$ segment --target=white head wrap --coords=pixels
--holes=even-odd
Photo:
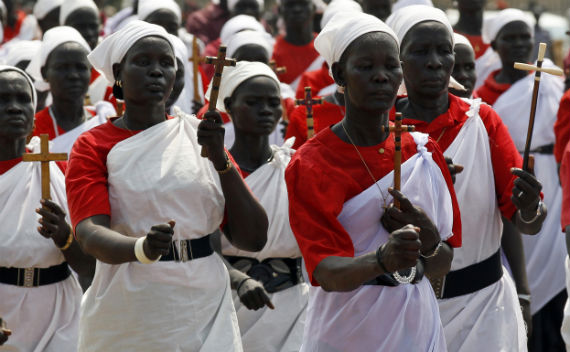
[[[368,14],[355,12],[341,12],[334,16],[321,31],[314,41],[315,48],[326,61],[330,68],[334,62],[338,62],[346,49],[350,44],[358,38],[367,33],[376,32],[382,32],[391,36],[399,48],[399,42],[397,37],[393,30],[380,20],[374,16]]]
[[[460,44],[468,46],[472,50],[474,50],[471,43],[470,42],[466,37],[460,34],[456,33],[453,34],[454,38],[454,46],[456,46]]]
[[[34,6],[33,9],[33,14],[38,20],[42,20],[47,14],[56,8],[62,5],[62,4],[64,0],[38,0]]]
[[[394,12],[387,18],[386,23],[395,31],[401,44],[406,34],[417,24],[428,21],[434,21],[442,23],[448,30],[452,38],[452,42],[454,41],[453,36],[453,29],[445,13],[439,9],[423,5],[412,5]]]
[[[230,37],[229,41],[227,44],[227,56],[232,57],[237,50],[242,46],[251,44],[258,45],[264,48],[267,53],[269,58],[271,58],[273,53],[274,41],[273,37],[266,32],[246,30],[237,33]]]
[[[228,10],[232,13],[234,9],[237,4],[240,0],[228,0],[227,2]],[[264,1],[262,0],[256,0],[259,6],[259,10],[262,11],[263,11],[264,7]]]
[[[413,5],[423,5],[432,7],[434,6],[431,0],[398,0],[392,7],[392,12],[394,12],[402,8]]]
[[[4,51],[5,49],[5,64],[9,66],[14,66],[20,62],[26,60],[32,60],[36,56],[40,49],[42,42],[38,40],[31,41],[20,40],[16,41],[11,41],[3,46]]]
[[[262,24],[253,17],[248,15],[238,15],[228,20],[223,26],[220,33],[221,44],[227,44],[232,36],[236,33],[240,32],[244,30],[250,30],[266,32]]]
[[[271,68],[266,64],[259,62],[253,62],[241,61],[237,63],[235,67],[228,67],[224,69],[221,81],[218,99],[216,103],[216,107],[219,111],[226,112],[224,101],[225,98],[230,97],[238,86],[245,81],[253,77],[260,76],[266,76],[274,80],[279,87],[279,80]],[[211,83],[206,94],[206,97],[209,101],[212,88]]]
[[[354,11],[359,12],[363,12],[361,5],[357,2],[353,0],[332,0],[329,4],[324,11],[320,24],[321,28],[324,28],[329,21],[339,12],[349,12]]]
[[[88,59],[95,68],[104,75],[108,82],[115,82],[113,70],[113,64],[121,62],[131,47],[140,39],[151,36],[157,36],[166,39],[172,47],[172,44],[165,29],[162,27],[139,20],[134,20],[120,30],[107,37],[88,55]],[[177,65],[175,59],[175,67]]]
[[[525,14],[523,11],[513,8],[509,8],[499,12],[495,15],[484,20],[482,31],[482,38],[485,43],[490,43],[495,40],[501,29],[506,25],[512,22],[521,21],[527,24],[533,36],[534,36],[534,30],[535,20],[533,16]]]
[[[75,11],[79,9],[84,8],[92,9],[95,14],[99,16],[99,10],[93,0],[66,0],[61,4],[60,15],[60,25],[64,25],[67,18]]]
[[[36,109],[37,103],[37,95],[36,91],[34,87],[34,84],[30,76],[20,69],[16,67],[5,65],[0,65],[0,73],[3,72],[10,71],[14,71],[18,73],[24,77],[29,84],[31,90],[32,96],[33,111],[37,110]]]
[[[175,14],[178,22],[180,24],[182,19],[182,15],[180,7],[174,0],[140,0],[138,10],[138,17],[140,20],[144,20],[151,14],[156,11],[161,10],[169,10]]]
[[[52,51],[62,44],[69,42],[74,42],[80,45],[88,52],[91,50],[89,46],[85,40],[77,30],[68,26],[57,26],[45,32],[43,38],[39,51],[39,55],[35,55],[32,59],[26,71],[35,79],[36,88],[41,91],[49,90],[49,84],[42,79],[41,68],[45,65],[48,58]]]

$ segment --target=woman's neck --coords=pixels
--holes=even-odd
[[[404,105],[398,108],[398,111],[402,112],[404,118],[410,118],[423,121],[430,123],[449,109],[449,97],[447,91],[436,98],[423,96],[412,91],[408,90],[408,98],[404,101]]]
[[[83,103],[83,99],[79,100],[54,100],[54,101],[50,108],[57,123],[57,125],[67,132],[82,124],[85,120],[85,115]]]
[[[519,80],[527,76],[529,72],[521,70],[515,69],[512,63],[510,64],[503,64],[501,71],[495,76],[495,80],[499,83],[506,84],[513,84]]]
[[[272,151],[269,145],[269,140],[268,135],[261,136],[242,133],[236,129],[234,145],[230,148],[230,152],[240,167],[243,167],[247,171],[253,171],[269,161],[272,155]]]
[[[285,39],[288,43],[299,46],[303,46],[309,44],[313,40],[313,36],[312,25],[307,25],[309,26],[291,28],[287,28]]]
[[[483,22],[483,10],[467,14],[461,13],[458,21],[454,27],[455,30],[461,33],[471,35],[481,35],[481,31]]]
[[[139,105],[133,102],[125,101],[125,112],[122,118],[125,127],[131,130],[143,130],[153,126],[164,121],[166,117],[164,105]]]
[[[347,143],[353,144],[357,146],[373,146],[381,143],[388,138],[389,133],[382,130],[382,126],[388,126],[388,112],[374,112],[364,111],[353,106],[349,103],[346,107],[346,112],[345,116],[341,122],[335,126],[333,132]],[[346,138],[341,137],[344,135]]]
[[[21,157],[25,152],[26,138],[13,139],[8,138],[0,137],[0,161],[12,160]]]

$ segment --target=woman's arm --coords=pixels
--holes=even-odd
[[[518,231],[528,235],[534,235],[540,232],[543,223],[547,215],[547,209],[545,204],[541,202],[540,194],[542,187],[541,183],[531,174],[518,168],[512,168],[511,173],[519,178],[515,179],[511,199],[517,209],[510,221],[516,226]]]

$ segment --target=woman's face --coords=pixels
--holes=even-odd
[[[385,112],[393,106],[399,86],[402,80],[402,71],[399,58],[397,45],[395,39],[385,33],[375,32],[363,35],[350,44],[342,56],[340,62],[332,64],[336,83],[345,87],[345,98],[351,105],[364,110]]]
[[[60,45],[53,50],[48,57],[45,65],[42,69],[42,74],[44,78],[50,85],[50,90],[55,100],[78,100],[82,101],[89,88],[91,73],[91,67],[87,58],[88,51],[76,42],[68,42]]]
[[[177,58],[177,63],[178,67],[177,68],[175,80],[172,91],[166,103],[166,108],[169,109],[178,99],[181,93],[184,88],[185,83],[184,78],[185,73],[184,64],[181,60]]]
[[[91,49],[93,49],[97,46],[100,28],[100,20],[98,15],[92,9],[88,8],[79,8],[70,14],[65,21],[65,25],[70,26],[76,29],[88,43]]]
[[[161,37],[155,36],[142,38],[138,41],[130,48],[115,74],[116,78],[122,81],[123,85],[123,93],[124,99],[141,105],[154,104],[164,104],[170,95],[174,85],[176,75],[175,62],[176,59],[172,48],[167,40]]]
[[[157,25],[162,27],[169,33],[173,35],[178,36],[178,32],[179,26],[178,20],[175,14],[171,11],[167,9],[160,9],[153,12],[145,18],[145,22]]]
[[[455,60],[451,33],[447,30],[446,26],[438,22],[432,21],[418,23],[407,33],[402,41],[401,56],[405,82],[408,92],[413,91],[420,95],[435,98],[447,93],[447,89]]]
[[[272,133],[282,115],[282,111],[279,86],[273,79],[265,76],[256,76],[245,81],[236,88],[231,98],[225,100],[226,108],[232,119],[235,129],[243,133],[263,136]]]
[[[521,62],[525,63],[529,61],[533,48],[534,43],[531,30],[526,23],[520,21],[516,21],[507,24],[501,29],[492,44],[493,49],[497,52],[500,57],[503,64],[511,66],[516,62]]]
[[[465,87],[466,91],[460,91],[450,88],[450,92],[456,96],[470,98],[473,91],[477,77],[475,69],[475,56],[473,50],[468,46],[463,44],[459,44],[454,47],[455,55],[455,63],[452,75],[457,81]]]
[[[31,132],[33,127],[34,113],[32,93],[32,88],[26,79],[19,73],[12,71],[5,71],[0,73],[0,137],[8,139],[13,139],[26,138]]]

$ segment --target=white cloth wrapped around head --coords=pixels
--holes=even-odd
[[[495,40],[501,29],[508,24],[512,22],[521,21],[527,24],[533,36],[534,36],[534,32],[535,20],[533,16],[529,14],[528,15],[519,9],[510,8],[503,10],[491,17],[485,19],[483,23],[482,34],[483,42],[490,43]]]
[[[140,0],[138,10],[138,17],[140,20],[144,20],[151,14],[156,11],[161,10],[168,10],[173,12],[176,16],[178,23],[180,24],[182,20],[182,15],[180,7],[174,0]]]
[[[337,13],[327,24],[316,38],[314,42],[315,48],[326,61],[330,68],[334,62],[338,62],[346,49],[353,41],[365,34],[373,32],[382,32],[387,34],[393,38],[399,48],[399,43],[398,38],[392,29],[383,22],[374,16],[368,14],[355,12],[345,12]]]
[[[321,19],[320,24],[321,28],[324,28],[326,25],[337,13],[350,12],[354,11],[359,12],[363,12],[361,5],[357,2],[353,0],[332,0],[328,5],[324,11],[323,15]]]
[[[123,59],[131,47],[140,39],[151,36],[157,36],[166,39],[172,47],[172,44],[165,29],[162,27],[139,20],[134,20],[123,28],[104,39],[88,56],[89,62],[101,73],[102,73],[109,82],[114,82],[113,64],[120,63]],[[177,69],[176,59],[175,61],[175,68]]]
[[[64,0],[38,0],[34,6],[33,9],[33,15],[39,20],[40,20],[44,19],[47,14],[56,8],[62,5],[62,4]]]
[[[222,44],[226,45],[231,37],[235,34],[242,31],[247,30],[266,32],[262,24],[253,17],[248,15],[239,15],[233,17],[226,22],[223,26],[220,33],[220,39]]]
[[[412,5],[394,12],[387,18],[386,22],[394,31],[402,44],[405,35],[416,25],[423,22],[433,21],[441,23],[447,28],[453,40],[453,29],[445,13],[439,9],[433,7],[422,5]]]
[[[398,0],[392,7],[392,12],[394,12],[403,8],[413,5],[421,5],[433,7],[434,6],[431,0]]]
[[[32,59],[26,71],[35,79],[36,88],[41,91],[49,90],[49,84],[45,82],[40,69],[45,66],[48,58],[52,51],[62,44],[69,42],[73,42],[78,44],[84,48],[88,53],[91,50],[88,44],[77,30],[68,26],[57,26],[45,32],[41,44],[39,51],[39,55],[35,55]]]
[[[41,48],[42,42],[38,40],[29,41],[23,40],[18,41],[12,41],[4,45],[3,50],[5,50],[5,64],[9,66],[16,66],[19,62],[29,60],[27,61],[31,61],[37,54]]]
[[[13,71],[19,73],[20,75],[24,77],[29,84],[32,96],[33,111],[37,110],[36,109],[37,103],[37,97],[36,90],[34,87],[34,83],[29,75],[17,67],[5,65],[0,65],[0,73],[9,71]]]
[[[64,25],[68,17],[75,11],[79,9],[85,8],[90,9],[98,16],[99,14],[99,10],[97,6],[93,0],[64,0],[61,5],[59,21],[60,25]]]
[[[272,58],[273,49],[275,40],[271,36],[268,32],[262,31],[243,30],[243,31],[236,33],[232,36],[230,38],[227,44],[227,57],[233,57],[236,51],[242,46],[251,44],[258,45],[264,48],[268,54],[268,58]]]
[[[274,80],[278,87],[280,82],[273,70],[266,64],[259,62],[237,61],[236,67],[226,67],[223,72],[219,90],[218,99],[216,103],[216,109],[222,112],[226,112],[224,101],[225,98],[230,97],[238,86],[245,81],[253,77],[260,76],[266,76]],[[206,99],[210,99],[213,80],[210,84],[206,93]]]
[[[228,10],[232,13],[235,8],[235,7],[240,0],[228,0],[227,2]],[[263,11],[264,7],[264,1],[262,0],[256,0],[259,6],[259,10],[262,11]],[[150,0],[153,1],[155,0]]]
[[[471,43],[470,42],[466,37],[462,35],[457,33],[453,33],[454,41],[454,46],[456,46],[460,44],[463,45],[468,46],[471,50],[475,51],[474,50]]]

